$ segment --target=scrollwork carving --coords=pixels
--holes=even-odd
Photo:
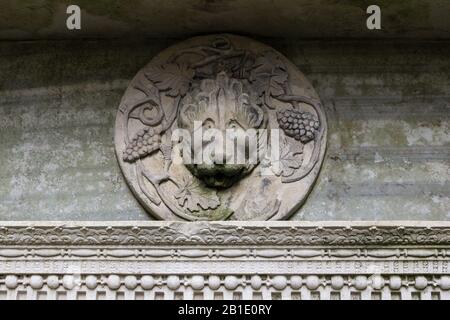
[[[354,225],[350,224],[338,226],[329,225],[319,226],[305,226],[300,223],[292,223],[280,225],[269,226],[262,224],[253,224],[246,226],[236,222],[220,223],[208,223],[198,222],[188,225],[182,222],[162,223],[152,222],[151,224],[131,225],[103,225],[87,224],[76,226],[69,226],[62,224],[50,224],[39,226],[21,226],[13,225],[0,227],[0,245],[138,245],[212,245],[223,246],[236,245],[240,246],[255,245],[276,245],[299,246],[307,245],[346,246],[399,246],[404,245],[427,246],[450,245],[450,226],[444,226],[388,226]]]

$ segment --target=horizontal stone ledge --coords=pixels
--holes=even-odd
[[[27,228],[38,227],[62,227],[71,228],[94,227],[159,227],[186,227],[192,229],[208,225],[212,227],[222,226],[237,227],[251,227],[298,228],[328,228],[332,227],[353,228],[367,228],[378,227],[383,228],[387,227],[392,228],[402,228],[406,227],[421,228],[450,228],[450,221],[434,221],[404,220],[386,220],[374,221],[372,220],[362,221],[289,221],[214,221],[184,222],[178,221],[121,221],[117,220],[111,221],[41,221],[0,221],[0,228],[15,227],[23,227]]]
[[[115,248],[103,247],[81,246],[51,247],[39,246],[30,248],[18,247],[0,248],[0,260],[22,259],[38,261],[42,259],[55,260],[94,260],[98,259],[107,260],[129,260],[150,261],[154,260],[175,261],[208,260],[229,260],[233,261],[244,260],[285,260],[289,261],[304,260],[342,260],[361,259],[384,260],[401,260],[427,259],[431,260],[446,259],[450,256],[450,248],[445,249],[427,248],[382,248],[378,249],[344,248],[326,248],[293,247],[265,248],[259,246],[255,248],[218,248],[206,246],[182,247],[127,247],[119,246]]]

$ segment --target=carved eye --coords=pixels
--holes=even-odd
[[[206,119],[203,123],[203,129],[207,130],[210,129],[215,128],[215,122],[211,119],[210,118]]]
[[[243,129],[241,125],[236,121],[235,120],[231,120],[228,124],[227,128],[235,130],[239,129]]]

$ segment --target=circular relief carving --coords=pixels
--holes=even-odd
[[[288,60],[272,48],[247,38],[230,35],[212,35],[193,38],[166,49],[157,56],[135,76],[124,95],[116,118],[115,141],[117,158],[126,180],[136,197],[155,218],[167,220],[285,220],[301,206],[316,180],[325,153],[327,126],[325,114],[317,94],[302,73]]]

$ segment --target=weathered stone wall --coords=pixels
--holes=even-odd
[[[297,220],[450,220],[450,57],[450,42],[348,41],[262,40],[283,53],[305,73],[323,100],[329,119],[329,146],[323,168],[317,184],[305,205],[293,218]],[[146,220],[150,219],[128,190],[115,159],[113,142],[114,120],[120,99],[128,83],[135,73],[158,52],[175,41],[159,40],[132,43],[94,40],[86,41],[0,42],[0,220]]]
[[[35,39],[112,38],[137,38],[141,37],[158,38],[176,37],[185,38],[195,34],[220,32],[243,33],[252,36],[295,38],[378,38],[450,39],[450,22],[448,15],[450,4],[449,0],[379,0],[375,1],[361,0],[221,0],[78,0],[0,0],[0,39],[25,40]],[[66,28],[66,8],[73,3],[82,9],[82,30],[71,31]],[[366,28],[367,7],[373,4],[379,5],[382,13],[382,29],[375,31]]]

